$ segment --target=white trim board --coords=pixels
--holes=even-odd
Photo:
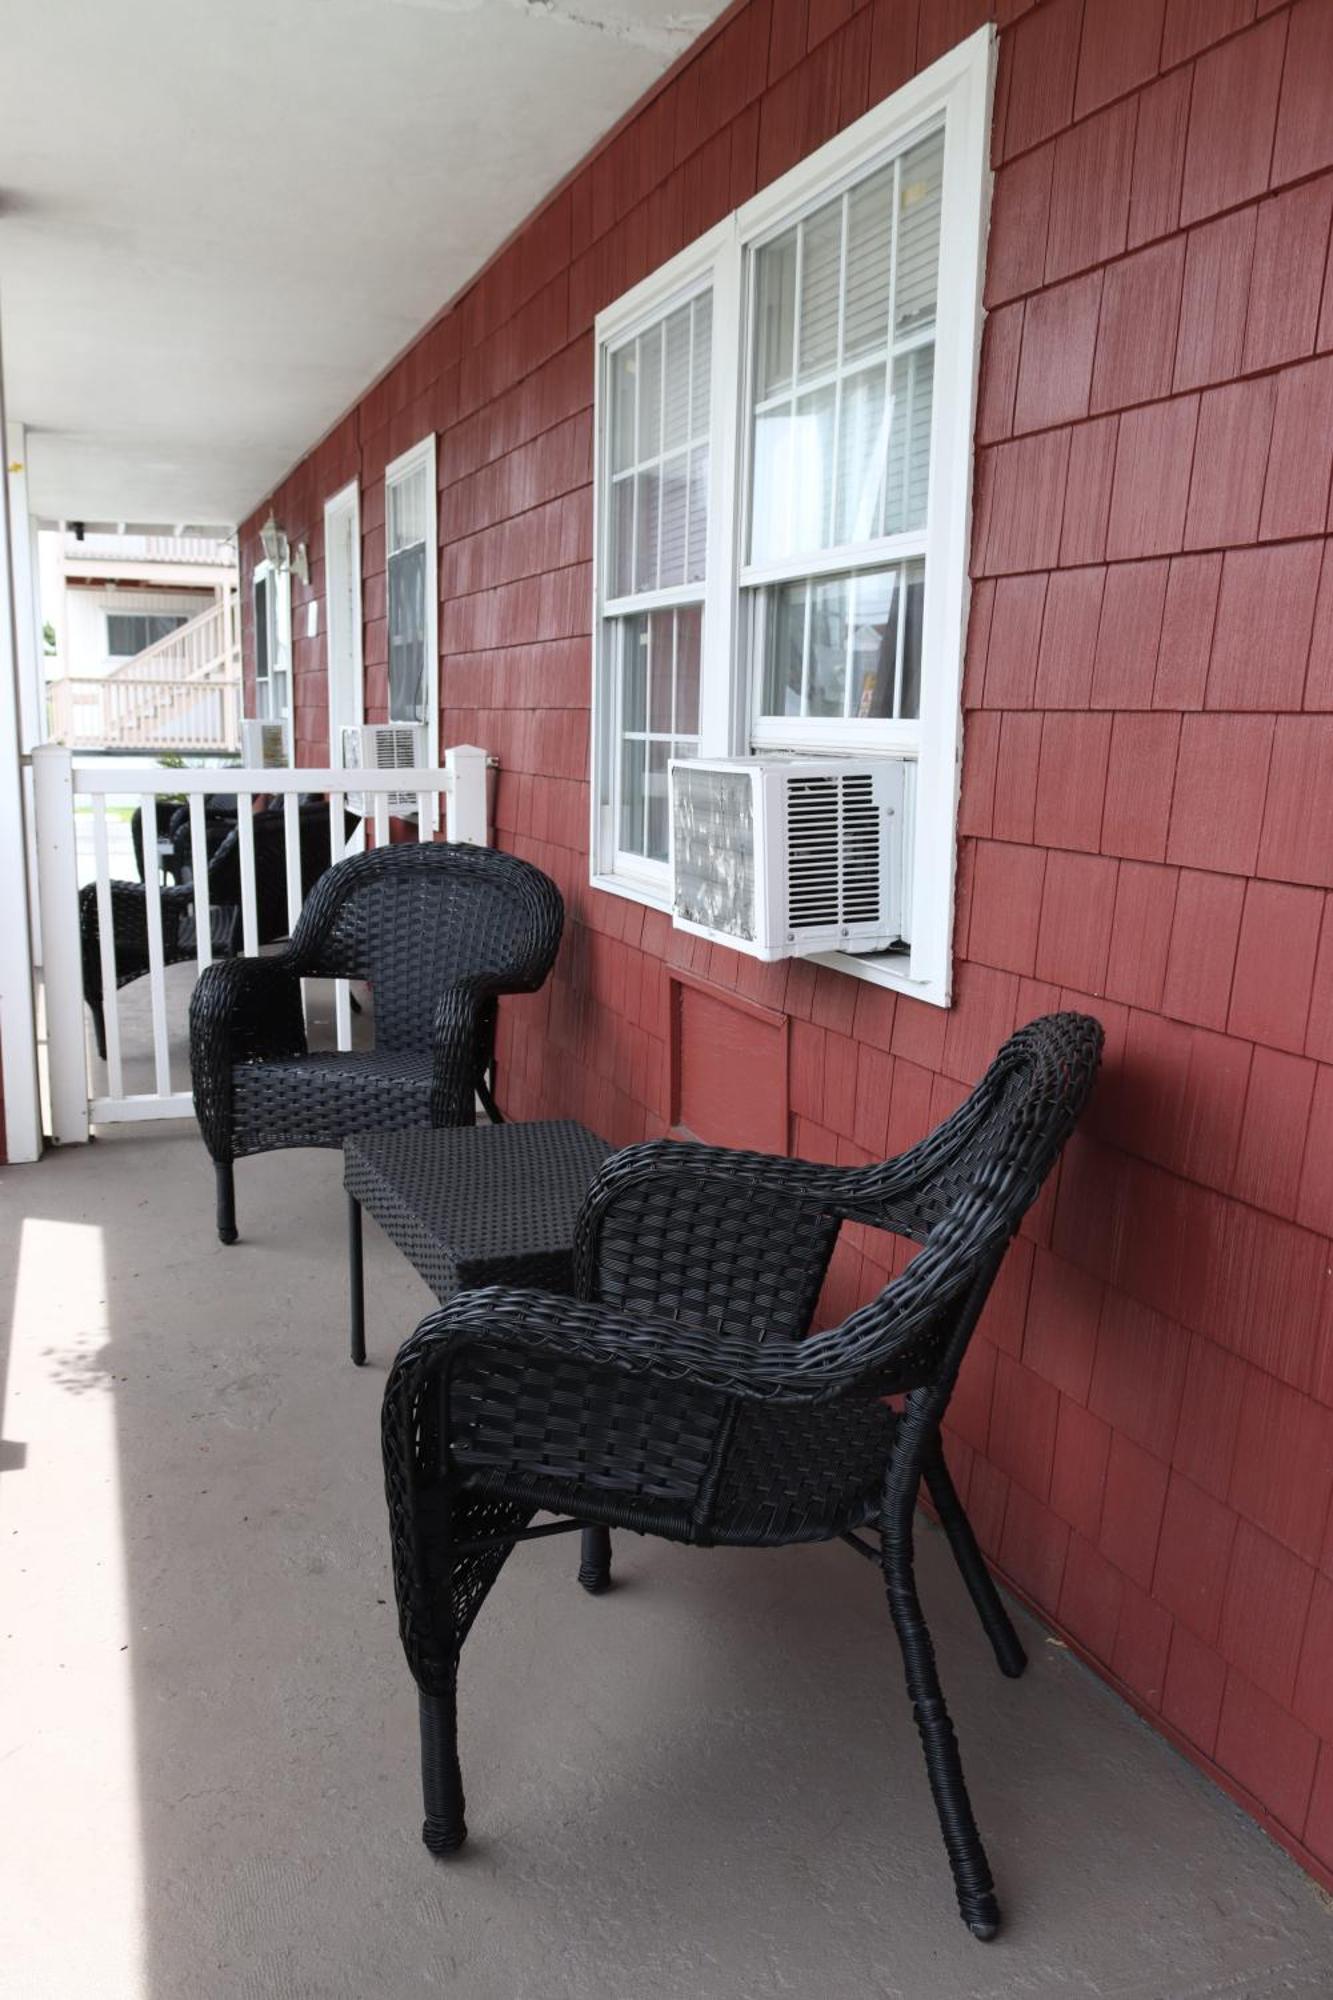
[[[364,640],[362,590],[362,555],[359,481],[355,478],[324,503],[325,644],[329,726],[329,764],[342,765],[342,728],[364,722]],[[335,686],[335,639],[339,631],[335,616],[335,550],[339,545],[337,536],[344,523],[350,541],[348,681],[345,687]]]

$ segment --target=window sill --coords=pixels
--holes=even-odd
[[[878,986],[907,995],[937,1007],[946,1008],[952,1003],[946,979],[914,979],[910,973],[910,954],[905,950],[866,956],[841,952],[811,954],[808,962],[826,967]]]
[[[590,885],[593,889],[617,896],[661,912],[669,917],[671,913],[670,893],[654,891],[646,885],[625,878],[607,874],[592,874],[590,878]]]
[[[914,979],[910,973],[910,953],[902,950],[867,956],[838,952],[811,954],[808,961],[887,989],[909,995],[931,1005],[946,1008],[952,1003],[946,980]],[[671,909],[669,897],[654,893],[642,886],[611,875],[594,875],[589,878],[592,889],[615,895],[670,916]]]

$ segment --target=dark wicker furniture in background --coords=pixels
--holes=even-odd
[[[206,840],[213,848],[208,870],[211,945],[215,958],[231,958],[242,945],[240,834],[233,815],[229,829],[219,830],[216,819],[206,821]],[[265,811],[253,816],[257,934],[260,945],[283,939],[289,932],[284,816],[281,810]],[[113,881],[109,884],[118,989],[146,975],[149,970],[147,891],[143,883]],[[189,835],[180,831],[179,814],[186,809],[175,806],[173,822],[178,883],[160,888],[164,964],[169,965],[196,957],[195,888],[186,879]],[[79,890],[79,915],[84,998],[92,1014],[98,1055],[106,1056],[103,983],[96,884],[88,883]],[[328,804],[303,806],[298,815],[303,899],[329,867],[331,850]],[[345,837],[349,837],[359,823],[355,816],[345,815]]]
[[[914,1579],[912,1516],[924,1478],[1003,1672],[1021,1673],[1025,1656],[987,1570],[943,1460],[939,1428],[964,1352],[1006,1248],[1080,1113],[1099,1062],[1103,1032],[1093,1019],[1068,1013],[1040,1019],[1010,1038],[971,1097],[936,1131],[896,1161],[856,1170],[665,1142],[627,1149],[606,1163],[579,1218],[576,1299],[498,1287],[464,1293],[424,1321],[399,1354],[385,1389],[383,1447],[401,1638],[419,1691],[426,1846],[442,1856],[467,1836],[456,1742],[456,1683],[461,1645],[510,1551],[542,1507],[571,1518],[564,1525],[625,1526],[685,1543],[765,1546],[842,1537],[880,1563],[961,1913],[976,1937],[993,1937],[1000,1917]],[[837,1233],[843,1221],[889,1230],[922,1246],[899,1277],[836,1328],[806,1333]],[[857,1532],[878,1525],[874,1545]]]
[[[190,1008],[190,1052],[195,1111],[217,1173],[219,1235],[224,1244],[236,1241],[233,1164],[238,1157],[284,1147],[338,1147],[349,1133],[410,1127],[474,1124],[476,1096],[497,1120],[491,1081],[498,997],[539,989],[554,963],[563,925],[563,905],[557,887],[537,869],[510,854],[469,845],[415,843],[380,847],[332,866],[309,895],[287,949],[267,958],[238,958],[208,967],[196,985]],[[373,989],[375,1048],[367,1052],[309,1052],[299,982],[309,976],[366,980]]]
[[[154,813],[155,835],[153,845],[153,862],[160,874],[179,882],[178,859],[173,839],[175,823],[182,812],[189,813],[180,800],[162,797],[155,800]],[[131,844],[140,883],[146,881],[142,807],[135,807],[131,815],[130,828]]]

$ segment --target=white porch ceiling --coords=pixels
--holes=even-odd
[[[30,503],[43,518],[230,526],[244,516],[726,4],[695,0],[678,9],[643,0],[217,0],[0,0],[0,307],[9,418],[27,425]]]

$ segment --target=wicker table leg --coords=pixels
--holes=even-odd
[[[353,1363],[358,1366],[363,1365],[366,1358],[364,1304],[364,1283],[361,1206],[355,1197],[348,1194],[348,1246],[349,1268],[350,1334],[350,1352]]]
[[[602,1594],[610,1586],[611,1553],[610,1530],[604,1526],[584,1526],[581,1536],[581,1560],[577,1581],[591,1594]]]

